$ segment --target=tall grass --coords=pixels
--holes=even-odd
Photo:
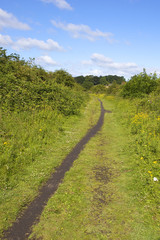
[[[10,225],[12,221],[14,221],[23,208],[36,196],[41,185],[47,180],[51,173],[55,171],[55,167],[57,167],[80,139],[82,138],[90,127],[95,124],[98,118],[100,109],[99,102],[93,99],[87,103],[87,107],[82,107],[78,115],[74,115],[66,116],[50,109],[50,107],[42,110],[36,110],[31,113],[27,112],[2,112],[0,121],[1,129],[1,140],[0,147],[1,151],[0,172],[0,233]]]
[[[136,99],[128,100],[120,99],[116,100],[117,109],[119,113],[119,121],[129,130],[131,138],[132,139],[130,148],[134,153],[134,161],[137,177],[135,183],[139,187],[139,192],[138,194],[145,207],[150,211],[153,212],[154,217],[158,222],[160,212],[159,208],[160,200],[160,149],[160,96],[156,95],[151,95],[141,99]]]

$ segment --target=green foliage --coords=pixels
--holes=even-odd
[[[112,83],[115,81],[116,83],[120,85],[121,84],[124,82],[125,82],[125,78],[122,76],[113,75],[110,75],[106,76],[106,81],[111,84]]]
[[[99,83],[102,85],[109,85],[109,83],[106,78],[105,76],[103,77],[101,77]]]
[[[99,93],[106,93],[107,91],[107,90],[106,86],[105,86],[101,84],[94,86],[91,88],[91,92],[98,94]]]
[[[159,212],[157,212],[160,201],[160,174],[159,170],[160,166],[160,113],[160,96],[152,96],[141,99],[136,99],[128,100],[130,99],[122,100],[119,99],[117,106],[117,110],[118,108],[121,113],[120,120],[124,125],[128,129],[129,129],[132,140],[131,147],[135,155],[134,160],[135,167],[136,165],[137,180],[135,184],[138,184],[139,188],[139,194],[141,199],[147,207],[148,210],[153,211],[156,217],[158,216]]]
[[[62,84],[69,87],[74,87],[75,83],[74,78],[67,72],[61,69],[62,70],[58,70],[53,73],[52,76],[55,82],[59,84]]]
[[[116,81],[112,81],[114,82],[111,84],[110,83],[108,87],[107,88],[107,93],[106,91],[107,95],[118,95],[120,90],[122,87],[122,85],[117,84]]]
[[[92,87],[94,86],[93,82],[89,80],[85,80],[82,85],[86,90],[88,90]]]
[[[145,70],[144,68],[144,71],[141,73],[132,77],[131,77],[130,81],[129,81],[125,84],[123,89],[121,93],[123,97],[143,97],[148,94],[149,94],[155,90],[157,86],[158,82],[157,83],[157,78],[156,74],[151,75],[153,74],[147,75],[147,74]]]
[[[93,138],[89,142],[80,154],[78,159],[73,165],[69,172],[67,172],[63,181],[54,195],[50,199],[41,216],[39,223],[33,227],[32,235],[28,239],[41,239],[45,240],[52,239],[60,240],[73,239],[79,240],[84,239],[102,240],[111,239],[115,240],[119,239],[124,240],[159,240],[159,222],[154,222],[155,212],[148,210],[150,203],[146,204],[140,196],[139,187],[141,181],[134,182],[137,177],[137,166],[135,166],[134,155],[130,144],[131,142],[128,134],[129,130],[126,126],[121,124],[119,117],[121,113],[113,104],[116,98],[112,96],[107,96],[107,102],[103,97],[103,102],[105,109],[114,111],[111,115],[106,113],[106,115],[103,127],[99,133]],[[122,103],[125,103],[124,98]],[[123,104],[121,106],[123,111]]]
[[[85,76],[79,76],[74,78],[76,82],[83,86],[86,90],[88,90],[92,88],[92,87],[101,84],[99,85],[103,85],[108,86],[110,83],[110,85],[115,82],[117,83],[115,84],[121,85],[124,81],[125,83],[125,78],[121,76],[112,75],[104,76],[100,76],[87,75],[87,76],[83,77]]]
[[[16,218],[22,210],[37,194],[40,187],[55,170],[56,167],[59,166],[65,157],[85,134],[92,125],[96,124],[99,117],[100,107],[99,103],[94,97],[87,105],[80,114],[76,115],[65,116],[58,111],[53,111],[51,106],[46,106],[42,109],[35,109],[31,111],[0,111],[0,193],[0,240],[1,238],[2,230],[6,229]]]
[[[81,75],[81,76],[76,77],[74,78],[75,80],[78,84],[82,85],[85,80],[85,77]]]
[[[157,95],[160,95],[160,77],[157,81],[157,87],[155,91],[156,96]]]
[[[6,51],[1,48],[0,51],[0,63],[1,61],[0,70],[0,105],[3,110],[16,111],[30,111],[34,109],[42,109],[47,106],[51,106],[52,110],[57,110],[65,115],[76,114],[79,112],[80,107],[85,101],[86,97],[82,90],[76,86],[76,83],[73,78],[70,74],[63,70],[58,70],[52,73],[48,73],[42,67],[37,67],[34,63],[34,59],[30,59],[28,62],[20,59],[19,55],[13,54],[7,56]]]

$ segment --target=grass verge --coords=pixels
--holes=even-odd
[[[1,159],[1,169],[0,167],[1,174],[0,203],[0,235],[2,235],[2,231],[8,228],[11,224],[27,205],[37,194],[40,187],[48,178],[54,170],[62,161],[66,155],[70,152],[73,147],[86,133],[89,128],[96,123],[100,112],[99,102],[94,98],[92,98],[78,116],[63,117],[50,110],[40,111],[30,115],[26,112],[22,113],[14,113],[11,115],[2,115],[1,118],[2,131],[6,131],[5,138],[3,132],[1,132],[1,148],[2,152]]]
[[[132,146],[133,140],[129,128],[122,124],[120,119],[121,115],[121,109],[116,108],[116,101],[111,97],[103,100],[105,109],[113,111],[111,114],[106,113],[105,120],[102,130],[93,138],[92,138],[73,165],[69,172],[66,173],[63,183],[59,187],[57,191],[49,201],[42,215],[38,224],[34,226],[30,239],[36,239],[77,240],[83,239],[88,240],[101,239],[112,240],[158,240],[160,232],[158,224],[154,218],[155,211],[150,211],[143,201],[142,195],[139,193],[142,183],[138,177],[138,171],[135,159],[136,154]]]

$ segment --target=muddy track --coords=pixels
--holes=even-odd
[[[28,239],[28,237],[31,233],[31,227],[38,221],[41,214],[50,197],[54,194],[57,189],[59,185],[62,181],[66,172],[70,169],[73,163],[77,158],[79,154],[84,147],[87,142],[99,131],[103,124],[105,111],[106,112],[111,112],[109,111],[104,110],[102,102],[99,99],[101,106],[101,114],[99,119],[96,125],[89,130],[87,134],[83,137],[73,149],[67,156],[59,167],[57,167],[55,171],[50,178],[42,188],[40,189],[39,194],[30,204],[21,217],[18,218],[13,224],[11,228],[4,232],[4,236],[6,236],[2,239],[15,240],[23,240]]]

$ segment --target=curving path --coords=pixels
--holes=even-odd
[[[110,111],[108,111],[104,110],[102,102],[99,99],[101,106],[101,114],[99,119],[96,125],[89,130],[87,134],[83,137],[73,149],[67,156],[59,167],[57,167],[55,172],[52,175],[45,185],[41,188],[38,196],[32,201],[28,207],[24,212],[22,216],[18,218],[16,222],[14,222],[11,228],[4,232],[4,236],[6,236],[2,239],[15,240],[23,240],[28,239],[28,237],[31,233],[31,228],[34,223],[37,222],[43,210],[49,199],[55,192],[62,181],[66,172],[70,169],[73,163],[77,158],[79,154],[84,147],[87,142],[99,131],[103,124],[105,111],[106,112],[110,113]]]

